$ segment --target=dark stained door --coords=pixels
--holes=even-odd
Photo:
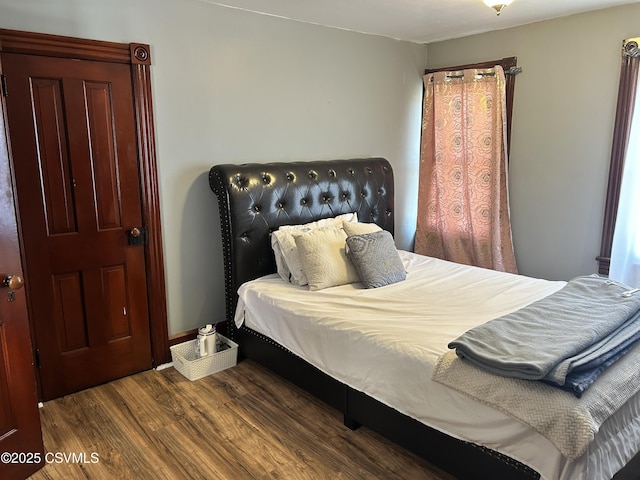
[[[17,231],[16,218],[7,147],[4,132],[4,110],[0,104],[0,456],[0,478],[5,480],[24,479],[43,465],[44,456],[39,414],[37,406],[36,384],[24,288],[20,289],[20,279],[22,271]]]
[[[131,75],[130,66],[123,64],[16,54],[2,54],[3,69],[6,76],[8,122],[24,247],[30,313],[38,353],[41,396],[47,400],[152,367],[144,252],[142,245],[129,245],[130,231],[142,225],[142,213]]]

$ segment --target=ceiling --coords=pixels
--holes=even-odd
[[[479,0],[272,0],[202,0],[215,4],[293,20],[419,43],[427,43],[526,24],[587,11],[638,2],[629,0],[514,0],[499,16]]]

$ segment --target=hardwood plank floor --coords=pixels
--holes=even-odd
[[[251,361],[246,359],[234,367],[196,381],[189,381],[173,368],[147,371],[45,403],[41,410],[44,441],[50,462],[29,479],[35,480],[104,479],[160,480],[210,479],[322,479],[449,480],[454,478],[364,427],[352,431],[343,426],[341,413]]]

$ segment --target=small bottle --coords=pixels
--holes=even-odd
[[[217,335],[215,328],[212,324],[208,324],[203,327],[199,328],[198,332],[196,352],[199,357],[203,357],[216,352],[215,343]]]

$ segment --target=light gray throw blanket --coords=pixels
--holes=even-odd
[[[449,344],[449,348],[455,349],[458,356],[471,362],[488,371],[502,376],[532,380],[547,380],[563,386],[566,377],[574,368],[608,351],[640,332],[640,292],[627,297],[621,296],[630,287],[593,275],[574,278],[560,290],[517,311],[471,329]]]
[[[585,393],[580,399],[561,390],[541,382],[504,377],[492,374],[458,358],[451,350],[441,356],[434,369],[433,380],[503,412],[530,427],[551,441],[568,460],[575,460],[584,454],[604,421],[640,391],[640,345],[636,345],[631,351],[603,373],[599,379]]]

